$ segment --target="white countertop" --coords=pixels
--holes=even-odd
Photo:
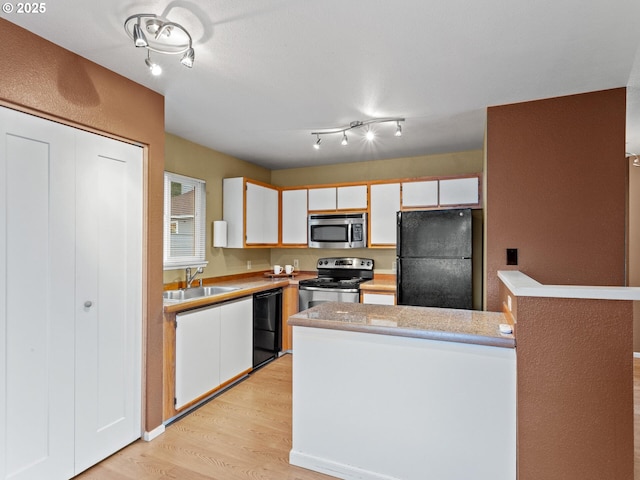
[[[612,300],[640,300],[640,287],[587,286],[574,285],[543,285],[520,271],[498,271],[498,276],[508,289],[516,296],[560,298],[574,298],[589,299]]]

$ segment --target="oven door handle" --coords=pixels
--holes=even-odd
[[[314,291],[331,292],[350,293],[355,293],[359,292],[359,289],[348,289],[334,288],[314,287],[301,286],[300,285],[299,290]]]

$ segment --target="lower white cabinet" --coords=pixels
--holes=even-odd
[[[239,300],[178,314],[176,320],[175,410],[179,410],[204,396],[226,382],[250,369],[252,364],[253,297],[249,297]]]
[[[142,148],[0,107],[0,306],[0,475],[0,479],[69,479],[141,436],[142,310]]]
[[[362,303],[367,304],[390,305],[395,305],[395,294],[370,293],[362,293]]]

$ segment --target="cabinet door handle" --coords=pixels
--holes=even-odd
[[[90,308],[92,305],[92,301],[87,300],[87,301],[84,302],[84,307],[86,308]]]

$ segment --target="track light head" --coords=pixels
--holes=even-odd
[[[318,133],[317,138],[317,140],[313,146],[316,150],[318,150],[320,149],[321,139]]]
[[[346,146],[348,145],[348,138],[345,131],[344,133],[343,131],[343,137],[341,141],[341,145]]]
[[[160,65],[152,61],[150,57],[150,52],[145,60],[145,63],[149,69],[152,75],[157,76],[161,74],[162,73],[162,69]]]
[[[395,136],[398,137],[402,136],[402,128],[400,123],[398,120],[397,124],[396,133],[395,131]]]
[[[194,63],[195,55],[194,49],[191,46],[184,54],[181,60],[182,65],[183,65],[189,68],[192,68]]]
[[[372,141],[375,137],[375,133],[369,128],[368,128],[366,133],[365,136],[368,141]]]
[[[134,45],[137,47],[148,47],[148,42],[145,35],[140,26],[139,22],[133,25],[133,33]]]

